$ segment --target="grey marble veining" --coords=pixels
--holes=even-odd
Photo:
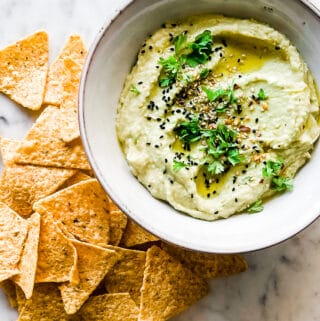
[[[274,247],[245,255],[248,260],[250,267],[246,273],[225,279],[211,280],[211,293],[200,302],[173,320],[178,321],[320,321],[320,220],[294,238]],[[69,35],[75,32],[80,34],[88,45],[92,42],[97,32],[107,18],[127,2],[126,0],[0,0],[0,48],[18,39],[39,29],[47,29],[50,37],[50,60],[54,58]],[[5,96],[0,96],[0,135],[15,138],[22,138],[30,126],[37,113],[27,111],[11,102]],[[12,321],[17,319],[14,311],[4,318],[1,313],[7,304],[0,292],[0,321]],[[320,1],[316,0],[317,3],[320,7]]]

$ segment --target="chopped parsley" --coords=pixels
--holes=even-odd
[[[258,98],[258,100],[262,101],[267,99],[267,97],[263,89],[261,87],[260,89],[257,96]]]
[[[137,95],[140,95],[140,91],[137,89],[135,85],[131,85],[130,92],[131,92]]]
[[[200,64],[203,64],[208,61],[210,56],[212,52],[212,46],[213,42],[211,32],[207,30],[202,33],[196,36],[194,42],[188,43],[186,35],[183,33],[177,36],[173,39],[174,47],[175,54],[171,56],[166,59],[162,58],[159,59],[159,63],[163,68],[160,77],[159,82],[159,86],[163,88],[167,87],[176,82],[178,75],[181,71],[181,67],[186,64],[191,67],[195,67]],[[184,80],[186,78],[180,77]]]
[[[159,84],[161,88],[166,87],[172,84],[176,81],[179,69],[180,69],[180,63],[175,56],[170,56],[168,59],[160,58],[159,62],[163,67],[164,73],[165,74],[160,77]]]
[[[200,74],[200,78],[203,79],[207,78],[207,77],[209,73],[210,72],[208,68],[205,68],[201,70]]]
[[[189,146],[193,143],[202,140],[205,145],[201,148],[205,155],[205,159],[204,163],[208,172],[213,175],[217,175],[223,173],[228,167],[237,165],[242,161],[242,157],[240,154],[236,141],[237,133],[220,122],[215,129],[206,129],[201,127],[197,117],[193,117],[192,120],[182,122],[174,128],[174,132],[178,136],[179,140]]]
[[[276,176],[282,168],[283,164],[283,160],[280,159],[277,161],[268,160],[262,170],[263,177],[269,177]]]
[[[262,173],[263,177],[271,177],[271,188],[279,192],[290,191],[293,189],[293,180],[290,178],[281,176],[280,174],[281,170],[283,167],[283,160],[280,159],[277,161],[268,160],[262,170]]]
[[[293,181],[292,179],[287,177],[283,177],[279,176],[280,177],[273,177],[272,182],[272,188],[277,191],[279,192],[290,191],[293,189]]]
[[[213,175],[217,175],[223,173],[225,169],[224,170],[224,166],[220,163],[222,162],[216,161],[214,161],[208,165],[207,169],[209,173]]]
[[[181,161],[178,161],[174,159],[173,162],[173,170],[176,172],[183,168],[187,167],[187,164]]]
[[[247,210],[248,213],[257,213],[263,211],[264,207],[262,201],[263,200],[257,200],[257,201],[250,205],[248,209]]]
[[[206,93],[207,97],[210,102],[214,102],[220,99],[225,98],[227,103],[230,104],[236,103],[237,101],[237,99],[235,95],[234,85],[232,84],[231,84],[229,89],[226,90],[221,88],[216,90],[212,90],[204,86],[201,87],[204,92]],[[226,107],[225,105],[224,110]]]

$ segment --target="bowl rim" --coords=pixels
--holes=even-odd
[[[78,118],[80,133],[80,137],[87,157],[91,167],[97,179],[107,194],[116,205],[137,224],[150,233],[156,236],[167,243],[190,250],[210,254],[216,253],[223,254],[231,254],[236,252],[210,252],[193,249],[181,245],[175,244],[171,241],[166,239],[162,236],[161,237],[155,233],[148,230],[148,227],[143,226],[135,220],[131,214],[130,209],[124,209],[122,205],[117,201],[117,197],[113,192],[109,185],[105,183],[103,179],[101,179],[102,175],[96,162],[90,146],[89,140],[86,134],[87,130],[86,131],[85,108],[85,90],[89,71],[96,52],[105,34],[119,16],[136,2],[138,0],[129,0],[129,1],[114,11],[110,18],[107,19],[99,30],[88,51],[81,75],[78,98]],[[311,221],[301,229],[293,234],[271,244],[270,245],[262,246],[249,250],[238,251],[235,253],[250,253],[270,248],[274,246],[282,243],[290,239],[306,229],[316,221],[320,216],[320,208],[319,210],[319,214]],[[307,10],[310,10],[320,21],[320,6],[318,7],[312,2],[309,0],[293,0],[303,4]]]

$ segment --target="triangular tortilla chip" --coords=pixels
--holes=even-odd
[[[172,256],[179,260],[183,265],[187,267],[192,271],[202,277],[207,279],[212,278],[223,276],[227,276],[245,271],[248,267],[247,263],[244,258],[240,255],[232,254],[228,255],[214,254],[209,254],[191,251],[187,250],[163,243],[161,248]]]
[[[29,226],[28,231],[28,235],[24,247],[22,254],[21,260],[19,264],[19,271],[20,271],[18,275],[13,276],[12,280],[21,287],[24,293],[26,298],[29,299],[32,295],[33,290],[38,258],[38,249],[40,230],[40,216],[38,213],[34,213],[27,221]]]
[[[77,312],[107,274],[117,261],[119,257],[115,251],[110,250],[93,245],[91,245],[77,241],[72,241],[77,250],[78,256],[79,283],[76,285],[69,283],[65,283],[60,286],[61,295],[63,300],[65,309],[68,314],[73,314]]]
[[[145,264],[146,260],[146,253],[141,251],[132,250],[124,249],[119,247],[115,247],[109,246],[108,249],[112,249],[116,251],[121,257],[111,270],[107,275],[105,279],[105,287],[108,293],[122,293],[129,292],[132,298],[139,307],[140,304],[140,290],[142,286],[143,277]]]
[[[60,106],[62,101],[63,91],[63,78],[65,71],[65,66],[64,61],[66,58],[70,58],[73,60],[82,68],[87,52],[84,43],[79,35],[71,35],[64,47],[50,67],[48,75],[45,95],[44,102],[46,104]]]
[[[51,284],[41,284],[35,285],[34,291],[30,300],[26,300],[25,304],[21,311],[18,321],[63,321],[80,320],[79,318],[77,319],[72,318],[66,314],[60,294],[58,289],[55,284],[49,283]]]
[[[18,266],[19,261],[20,261],[24,243],[27,236],[28,230],[28,225],[27,221],[20,217],[17,213],[12,210],[6,205],[0,202],[0,282],[5,280],[19,273]]]
[[[19,141],[9,139],[1,138],[0,142],[2,155],[5,164],[5,168],[0,179],[0,201],[6,204],[22,216],[29,216],[32,212],[32,206],[34,202],[54,192],[69,178],[74,175],[75,171],[66,169],[56,168],[50,168],[28,165],[19,165],[14,163],[14,154],[19,145]]]
[[[66,180],[62,186],[60,186],[59,190],[66,188],[83,181],[87,180],[92,179],[92,177],[79,170],[77,172],[67,180]]]
[[[16,287],[12,280],[6,280],[0,283],[0,289],[2,289],[7,297],[8,300],[11,307],[17,309],[18,307],[18,305],[16,293]]]
[[[67,144],[61,140],[61,129],[68,125],[70,117],[70,110],[66,109],[61,110],[56,107],[50,106],[45,109],[27,134],[24,140],[22,140],[20,146],[17,151],[15,161],[21,164],[30,164],[42,166],[48,166],[69,168],[82,169],[90,169],[90,166],[88,162],[80,140],[76,140],[69,144]]]
[[[7,95],[14,101],[22,106],[33,110],[37,110],[41,107],[44,95],[46,80],[48,69],[48,34],[44,31],[39,31],[5,48],[0,51],[0,91]]]
[[[146,265],[144,273],[143,285],[141,289],[141,304],[140,308],[139,321],[147,321],[152,320],[163,321],[167,320],[181,312],[206,295],[208,291],[208,286],[205,280],[201,278],[186,268],[178,261],[156,246],[152,246],[147,252]]]
[[[107,294],[91,297],[84,305],[80,311],[80,315],[82,315],[86,321],[137,321],[138,319],[139,310],[138,308],[128,293],[122,293],[120,294]]]
[[[91,179],[76,184],[62,190],[48,197],[42,199],[33,205],[34,210],[41,214],[45,213],[49,213],[59,224],[60,229],[67,235],[81,241],[102,246],[108,245],[109,235],[110,219],[108,211],[109,207],[108,199],[104,191],[96,179]]]
[[[131,220],[128,220],[127,226],[121,241],[121,244],[126,247],[131,247],[151,242],[159,241],[159,239],[155,236],[151,234],[139,226]]]
[[[56,225],[51,216],[47,214],[41,215],[40,235],[38,251],[38,262],[35,283],[52,282],[65,282],[69,281],[75,283],[78,281],[77,263],[77,252],[70,240],[65,237]]]

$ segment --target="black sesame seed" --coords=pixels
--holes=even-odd
[[[214,189],[213,194],[216,194],[216,190],[215,191]]]
[[[210,198],[210,193],[208,193],[207,196],[207,198]]]
[[[192,199],[194,196],[192,192],[190,196]]]
[[[170,183],[173,184],[175,182],[172,180],[170,180]]]
[[[172,47],[169,49],[172,51],[174,51],[174,48]]]
[[[241,59],[239,58],[238,57],[237,62],[240,63]]]
[[[259,119],[257,117],[255,120],[255,123],[258,123],[259,121]]]
[[[145,50],[143,50],[142,49],[141,54],[144,54],[145,52]]]
[[[149,142],[147,142],[146,145],[149,146],[152,144]]]
[[[146,185],[149,187],[147,188],[151,188],[152,185],[150,184]]]
[[[214,214],[218,214],[219,212],[220,211],[215,211]]]
[[[167,173],[167,169],[166,168],[163,172],[163,174],[166,174]]]
[[[232,190],[233,193],[235,191],[235,187],[233,187]]]
[[[280,50],[281,49],[280,46],[275,46],[275,50]]]
[[[246,170],[242,170],[242,173],[245,174],[246,172]]]
[[[154,49],[153,48],[150,44],[149,49],[150,50]]]
[[[159,148],[159,145],[155,144],[154,146],[155,148]]]
[[[139,85],[143,84],[143,81],[139,81],[138,84]]]
[[[239,199],[235,198],[235,202],[238,202],[238,200]]]
[[[169,162],[168,161],[167,158],[164,159],[165,163]]]

